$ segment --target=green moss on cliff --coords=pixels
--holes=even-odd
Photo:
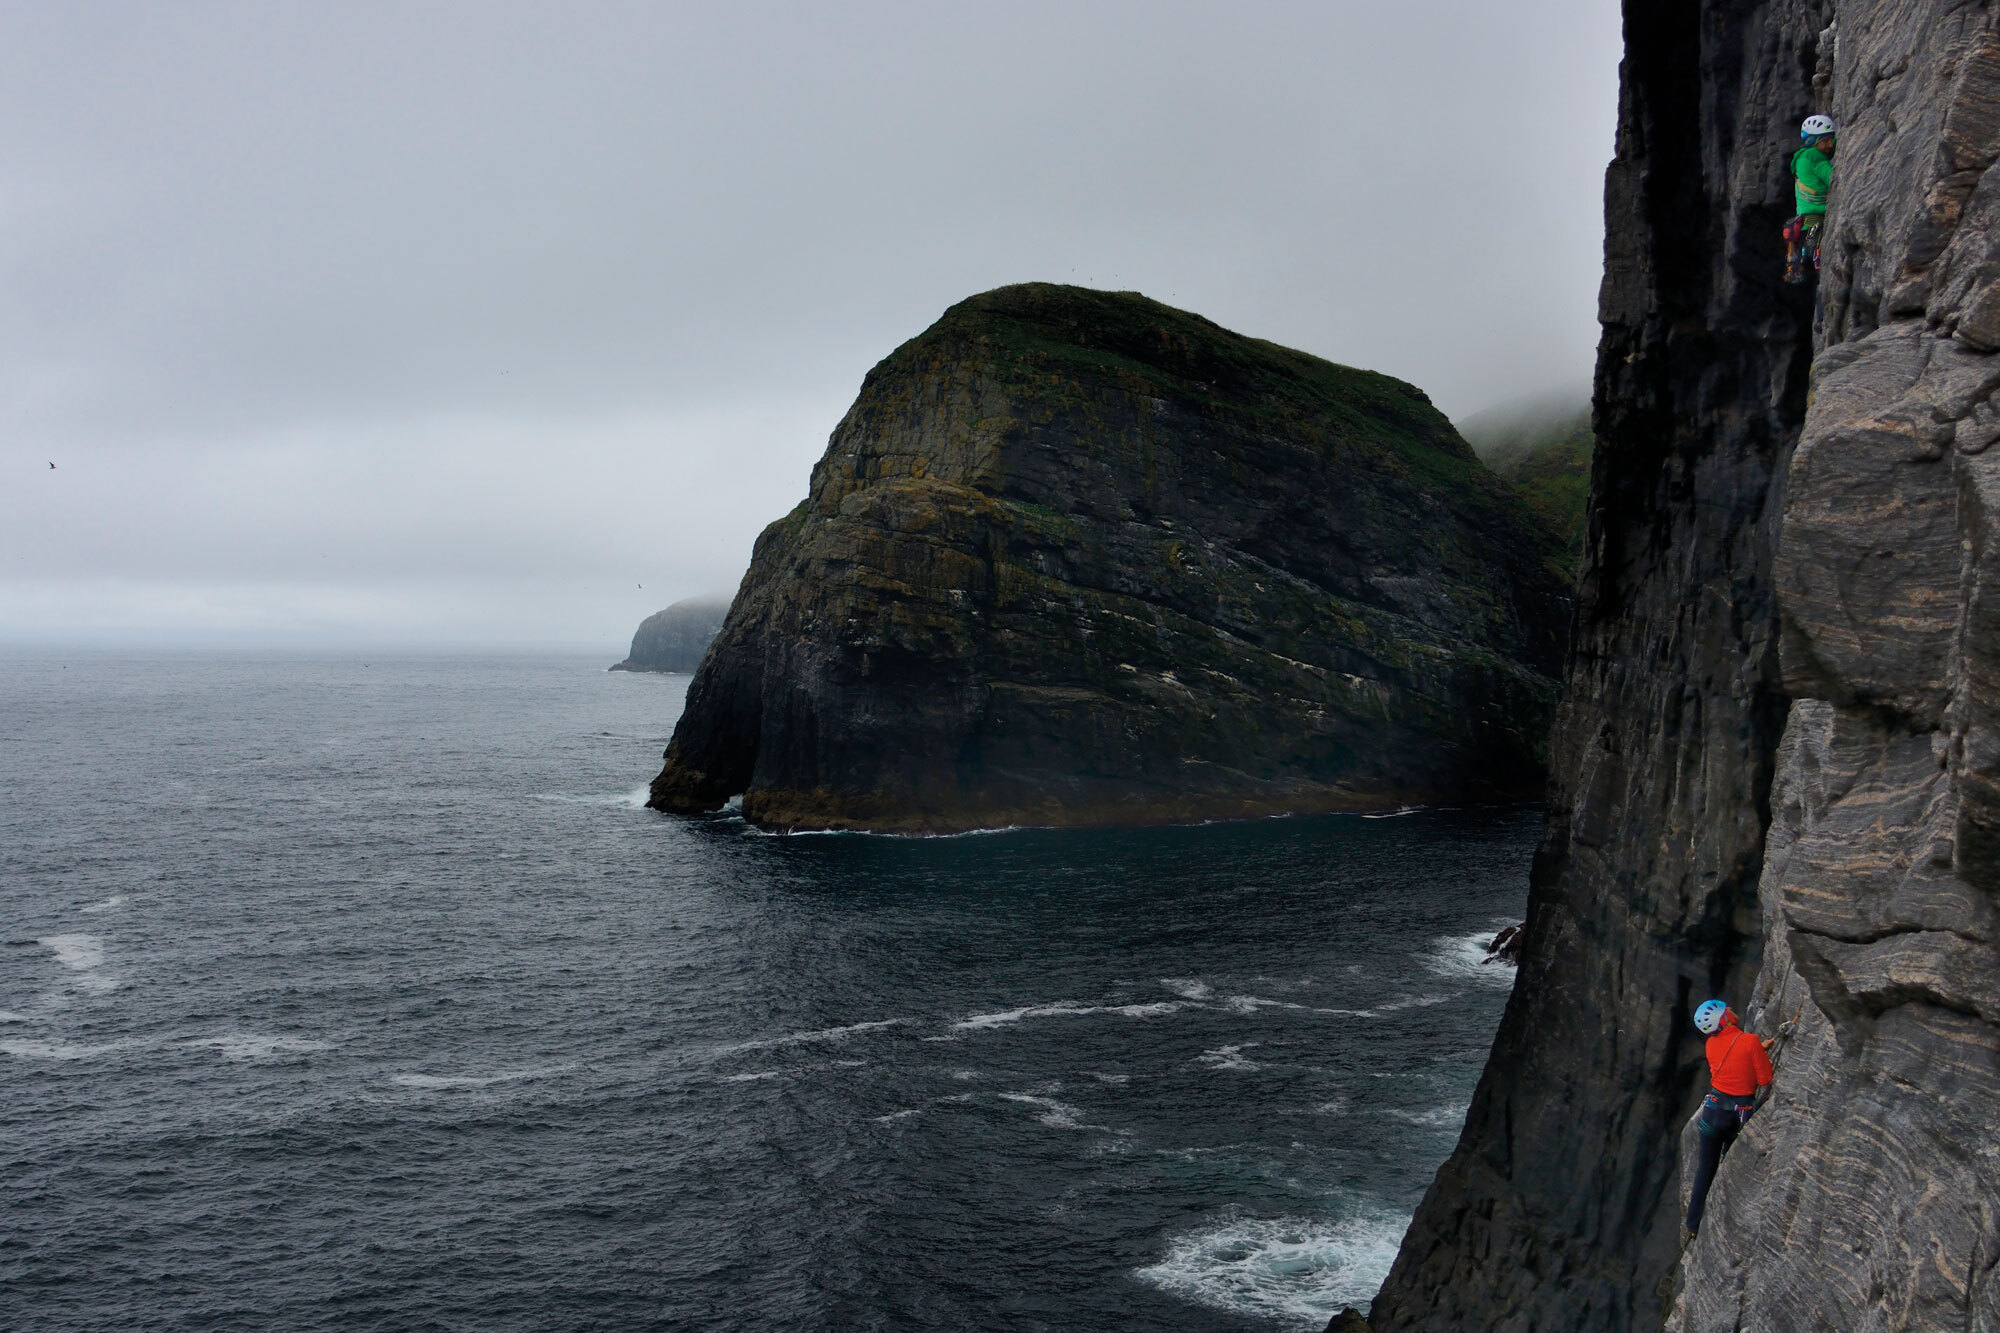
[[[997,822],[1105,823],[1524,796],[1540,789],[1566,591],[1544,562],[1545,533],[1417,388],[1238,334],[1135,294],[1031,284],[966,300],[874,368],[814,470],[809,499],[761,537],[738,610],[694,685],[652,800],[661,809],[701,811],[740,791],[752,822],[933,832]]]
[[[1156,396],[1193,412],[1231,418],[1249,428],[1306,439],[1334,439],[1394,461],[1418,484],[1447,489],[1476,502],[1493,498],[1490,476],[1458,433],[1418,388],[1389,376],[1332,363],[1300,351],[1232,332],[1207,319],[1137,294],[1035,283],[1005,287],[969,298],[950,308],[929,330],[899,347],[870,374],[873,381],[959,354],[960,345],[975,341],[1040,381],[1048,411],[1087,410],[1090,386],[1103,383]]]
[[[1574,568],[1582,553],[1594,442],[1589,403],[1585,401],[1558,399],[1499,409],[1467,420],[1462,432],[1493,473],[1515,490],[1539,524],[1562,544],[1570,568]]]

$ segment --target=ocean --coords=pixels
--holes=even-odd
[[[0,1162],[0,1326],[17,1329],[1317,1330],[1336,1309],[1373,1296],[1417,1200],[1453,1144],[1513,978],[1480,945],[1522,912],[1539,811],[1520,808],[1287,818],[1141,831],[1012,830],[939,839],[759,834],[733,815],[677,820],[642,808],[688,678],[605,672],[608,657],[14,652],[0,664]]]

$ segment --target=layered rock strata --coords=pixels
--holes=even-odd
[[[813,473],[808,499],[763,534],[723,630],[695,678],[651,799],[659,810],[704,812],[741,793],[744,815],[760,825],[938,832],[1002,824],[1125,824],[1423,802],[1519,798],[1537,793],[1567,600],[1559,551],[1416,388],[1242,336],[1136,295],[1028,284],[966,300],[874,369]]]
[[[1810,101],[1811,53],[1830,6],[1802,1],[1628,0],[1617,150],[1606,180],[1607,234],[1590,508],[1563,707],[1552,737],[1548,825],[1535,861],[1518,979],[1458,1145],[1423,1200],[1369,1319],[1378,1330],[1657,1330],[1678,1258],[1676,1142],[1705,1071],[1686,1016],[1707,993],[1746,993],[1763,954],[1757,892],[1776,749],[1786,714],[1777,658],[1775,486],[1805,411],[1812,294],[1782,285],[1782,227],[1792,204],[1783,164]]]
[[[1987,576],[1996,558],[2000,363],[2000,48],[1995,4],[1936,0],[1643,4],[1629,3],[1619,154],[1612,169],[1592,513],[1567,706],[1557,727],[1549,831],[1537,861],[1520,979],[1459,1146],[1425,1200],[1370,1321],[1380,1329],[1918,1330],[2000,1328],[2000,701],[2000,622]],[[1797,1020],[1779,1048],[1777,1088],[1722,1164],[1701,1234],[1676,1264],[1676,1141],[1706,1082],[1687,1008],[1704,994],[1730,995],[1760,1032]],[[1824,252],[1822,313],[1807,408],[1799,296],[1776,286],[1784,161],[1823,54],[1842,133]]]
[[[2000,832],[2000,450],[2000,182],[2000,5],[1838,3],[1832,105],[1842,125],[1811,406],[1788,470],[1777,565],[1784,686],[1794,699],[1780,755],[1760,898],[1766,949],[1749,1014],[1768,1030],[1799,1016],[1772,1097],[1731,1153],[1687,1260],[1668,1327],[1685,1332],[2000,1329]]]
[[[691,673],[697,669],[708,647],[720,631],[729,609],[728,598],[700,597],[678,601],[642,621],[633,638],[627,658],[609,669],[616,671]]]

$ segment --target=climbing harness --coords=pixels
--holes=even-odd
[[[1784,280],[1787,284],[1797,285],[1807,282],[1820,268],[1819,244],[1821,225],[1816,222],[1808,224],[1805,215],[1792,217],[1784,226],[1783,234],[1786,245]]]

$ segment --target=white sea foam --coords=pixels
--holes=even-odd
[[[138,1043],[128,1040],[90,1045],[65,1042],[0,1041],[0,1053],[22,1058],[70,1061],[90,1058],[128,1048]]]
[[[1385,819],[1401,817],[1417,813],[1427,808],[1419,805],[1401,807],[1393,811],[1370,813],[1365,813],[1360,817],[1368,819]]]
[[[102,940],[95,935],[73,933],[41,937],[36,942],[54,952],[56,962],[73,973],[72,982],[77,988],[102,995],[116,989],[120,983],[116,978],[99,971],[106,958]]]
[[[1313,1006],[1249,995],[1230,996],[1225,1002],[1225,1007],[1234,1013],[1248,1015],[1264,1008],[1274,1008],[1332,1016],[1359,1017],[1370,1018],[1378,1016],[1386,1009],[1357,1009]]]
[[[1203,1053],[1196,1062],[1216,1070],[1248,1072],[1260,1069],[1261,1065],[1244,1057],[1241,1053],[1245,1050],[1256,1047],[1262,1043],[1251,1042],[1235,1045],[1226,1045]]]
[[[420,1090],[442,1090],[485,1087],[493,1085],[536,1079],[563,1072],[573,1067],[570,1064],[516,1071],[505,1071],[488,1075],[453,1075],[401,1074],[392,1076],[391,1082],[402,1087]]]
[[[1133,1018],[1150,1018],[1177,1012],[1190,1006],[1187,1001],[1162,1001],[1153,1003],[1104,1006],[1079,1005],[1069,1002],[1024,1007],[1019,1009],[994,1013],[973,1015],[952,1025],[958,1030],[985,1030],[1009,1025],[1032,1019],[1110,1014]]]
[[[84,914],[95,914],[113,910],[124,905],[128,901],[124,895],[114,895],[106,900],[78,909]]]
[[[915,1020],[907,1018],[892,1018],[883,1020],[868,1021],[815,1031],[753,1040],[718,1048],[716,1054],[724,1054],[826,1041],[839,1041],[853,1034],[909,1024]]]
[[[1374,1212],[1344,1220],[1231,1218],[1205,1230],[1175,1239],[1161,1262],[1136,1272],[1141,1280],[1199,1304],[1242,1318],[1279,1321],[1304,1329],[1318,1329],[1345,1305],[1367,1306],[1386,1277],[1407,1226],[1407,1217]]]
[[[1038,1107],[1042,1113],[1036,1117],[1038,1122],[1048,1127],[1069,1130],[1095,1130],[1108,1131],[1109,1127],[1085,1122],[1079,1117],[1083,1114],[1078,1108],[1051,1098],[1027,1093],[1001,1093],[1002,1100]]]
[[[248,1033],[229,1033],[207,1038],[192,1039],[185,1043],[191,1046],[213,1049],[225,1059],[235,1061],[265,1060],[325,1050],[329,1043],[316,1039]]]
[[[1511,989],[1518,969],[1514,964],[1489,960],[1487,949],[1499,928],[1494,928],[1463,935],[1439,937],[1424,958],[1425,966],[1435,974],[1446,978],[1470,980],[1501,989]]]
[[[644,809],[650,796],[650,788],[644,786],[623,792],[583,794],[561,793],[538,793],[533,799],[554,803],[635,809]]]
[[[1453,997],[1449,995],[1437,995],[1422,994],[1411,996],[1379,1006],[1371,1011],[1361,1011],[1363,1015],[1372,1017],[1410,1009],[1428,1007],[1449,1002]]]
[[[808,837],[853,838],[876,838],[896,840],[937,840],[1001,835],[1034,829],[1042,826],[1007,825],[972,829],[949,833],[922,832],[908,833],[893,833],[874,830],[829,828],[776,830],[750,828],[745,831],[750,836],[799,838]]]
[[[1102,1083],[1115,1086],[1121,1086],[1130,1082],[1131,1076],[1127,1074],[1119,1074],[1098,1072],[1092,1071],[1088,1076]]]
[[[104,960],[103,944],[99,937],[86,934],[64,934],[38,938],[37,943],[51,950],[59,964],[66,968],[77,971],[87,971],[101,966]]]
[[[0,1011],[0,1023],[23,1023],[31,1021],[27,1016],[9,1011]]]
[[[1345,1115],[1349,1108],[1349,1101],[1344,1097],[1336,1096],[1330,1100],[1317,1103],[1309,1107],[1280,1109],[1277,1113],[1281,1115],[1306,1115],[1318,1117],[1332,1117]]]
[[[1462,1126],[1469,1109],[1469,1102],[1460,1102],[1417,1112],[1395,1107],[1387,1108],[1387,1113],[1408,1123],[1430,1128],[1447,1128],[1456,1130]]]
[[[738,1083],[769,1080],[781,1077],[785,1071],[781,1070],[769,1070],[725,1076],[721,1081],[732,1083]]]
[[[875,1117],[874,1122],[880,1124],[889,1124],[921,1114],[922,1108],[912,1108]]]
[[[1192,1001],[1208,1000],[1213,994],[1212,987],[1197,980],[1177,978],[1161,978],[1159,984],[1185,999]]]

